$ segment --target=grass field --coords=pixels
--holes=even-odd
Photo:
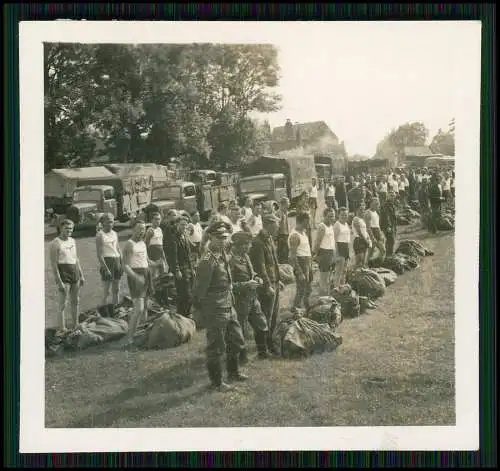
[[[429,237],[421,231],[411,232],[411,238],[419,239],[436,254],[424,260],[419,268],[400,277],[377,303],[377,308],[354,320],[347,320],[338,328],[344,343],[334,352],[315,356],[299,361],[276,359],[261,361],[254,360],[243,370],[252,378],[232,393],[210,392],[204,365],[205,333],[199,332],[191,343],[175,349],[156,351],[124,352],[109,344],[76,354],[46,360],[46,427],[230,427],[253,426],[364,426],[403,425],[453,425],[455,420],[454,355],[454,242],[452,233]],[[82,294],[82,309],[92,308],[100,302],[100,291],[97,271],[86,267],[87,283]],[[78,248],[82,259],[95,266],[93,238],[78,240]],[[55,301],[48,290],[46,296],[47,325],[52,324]],[[290,306],[293,289],[292,285],[283,292],[283,310]],[[46,287],[51,285],[51,274],[46,277]]]

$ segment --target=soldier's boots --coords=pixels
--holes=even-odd
[[[249,360],[247,351],[246,349],[242,349],[239,356],[239,362],[242,366],[243,365],[247,364]]]
[[[222,381],[222,370],[221,365],[214,362],[215,363],[207,363],[207,367],[212,389],[216,389],[220,392],[224,392],[234,389],[229,385]]]
[[[115,307],[113,304],[108,304],[107,307],[107,315],[110,317],[114,317],[114,313]]]
[[[270,357],[267,346],[267,332],[263,332],[261,331],[259,332],[255,332],[255,339],[257,348],[258,356],[259,359],[266,359]]]
[[[238,366],[239,361],[239,357],[235,355],[227,356],[227,362],[228,382],[240,382],[247,381],[248,377],[240,372]]]

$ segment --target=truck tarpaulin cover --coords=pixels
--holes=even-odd
[[[114,174],[104,167],[89,167],[87,168],[74,168],[54,169],[47,173],[44,178],[44,191],[45,197],[61,197],[67,194],[71,194],[77,186],[81,186],[87,184],[111,184],[117,178]]]

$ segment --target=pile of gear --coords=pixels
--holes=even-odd
[[[347,278],[348,283],[337,288],[332,288],[330,296],[322,296],[311,299],[309,308],[305,310],[299,310],[284,315],[275,332],[273,342],[282,356],[287,358],[298,357],[305,357],[315,353],[333,350],[342,344],[342,337],[335,332],[337,328],[344,319],[350,319],[358,317],[368,309],[376,308],[375,301],[384,295],[387,287],[393,284],[404,271],[417,269],[423,257],[432,256],[433,252],[424,247],[420,242],[413,240],[403,240],[399,245],[395,255],[388,257],[382,262],[374,260],[369,268],[362,268],[349,272]]]
[[[455,226],[455,213],[453,209],[446,209],[441,212],[440,218],[437,224],[437,229],[441,231],[450,231],[454,230]]]
[[[396,221],[398,225],[410,225],[421,218],[420,213],[416,209],[415,205],[406,205],[396,211]]]

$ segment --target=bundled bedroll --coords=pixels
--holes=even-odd
[[[401,240],[395,253],[402,253],[409,256],[417,258],[422,257],[431,256],[435,254],[432,251],[428,249],[419,242],[415,240]]]
[[[455,220],[453,212],[449,211],[446,211],[442,213],[440,218],[437,224],[437,229],[441,231],[443,231],[454,230],[455,226]]]
[[[393,271],[398,275],[402,275],[406,271],[410,271],[416,269],[419,265],[421,259],[401,253],[397,253],[393,255],[385,258],[381,264],[381,267],[389,269]]]
[[[332,328],[326,323],[319,323],[309,318],[295,316],[281,322],[277,327],[273,339],[274,344],[283,357],[288,358],[297,358],[306,357],[312,354],[335,350],[342,342],[342,337],[336,334]]]
[[[396,281],[398,276],[396,272],[387,268],[379,267],[375,267],[370,269],[375,272],[382,278],[384,282],[386,287],[392,284]]]
[[[85,321],[78,324],[74,329],[66,331],[59,331],[56,329],[46,329],[45,336],[45,342],[46,354],[49,356],[62,353],[64,351],[77,351],[85,349],[92,346],[119,339],[128,333],[128,323],[123,319],[103,317],[96,312],[87,316]]]
[[[196,324],[194,320],[183,316],[173,311],[163,310],[157,317],[147,322],[139,327],[137,333],[134,337],[134,342],[137,346],[148,349],[164,349],[176,347],[191,341],[196,331]]]
[[[292,266],[288,264],[280,264],[279,267],[280,280],[286,285],[295,283],[295,279]]]
[[[382,277],[376,272],[370,269],[361,268],[348,273],[348,283],[360,296],[364,296],[370,299],[377,299],[385,294],[385,283]]]
[[[340,304],[334,297],[328,296],[323,296],[316,298],[312,298],[310,302],[310,306],[305,315],[306,317],[315,321],[321,324],[327,324],[334,329],[339,326],[342,321],[342,309]]]
[[[359,316],[361,312],[359,295],[357,293],[349,284],[346,284],[332,290],[331,295],[340,305],[343,319],[350,318],[354,318]]]

